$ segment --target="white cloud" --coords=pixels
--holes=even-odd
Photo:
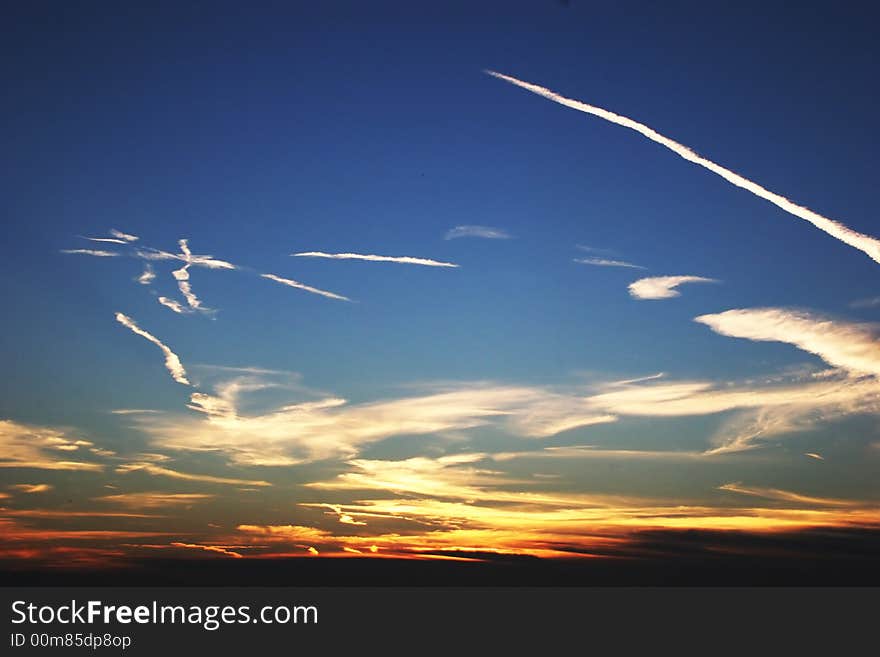
[[[111,257],[118,256],[118,253],[103,250],[81,249],[62,249],[60,253],[86,255],[98,257]]]
[[[490,239],[510,239],[511,235],[503,229],[494,227],[478,225],[460,225],[451,229],[445,234],[444,239],[447,240],[466,237],[474,237]]]
[[[803,311],[772,308],[736,309],[716,314],[708,314],[696,317],[694,321],[704,324],[720,335],[759,341],[768,341],[789,343],[818,356],[827,363],[855,375],[869,374],[880,377],[880,344],[877,325],[840,321]]]
[[[155,272],[152,267],[148,262],[143,271],[136,280],[139,283],[143,285],[150,285],[156,277]]]
[[[880,262],[880,240],[853,230],[841,223],[823,216],[765,188],[695,153],[687,147],[662,135],[645,125],[631,119],[585,103],[562,96],[546,88],[519,80],[513,77],[492,71],[486,71],[488,74],[570,108],[599,117],[610,122],[635,131],[654,142],[664,146],[684,159],[711,171],[733,185],[746,190],[755,195],[772,203],[786,212],[806,221],[835,238],[863,252],[876,262]]]
[[[633,264],[625,261],[601,258],[589,257],[591,258],[575,258],[574,262],[582,264],[597,266],[618,267],[638,269],[645,269],[645,267]]]
[[[639,299],[666,299],[680,296],[680,292],[676,289],[679,285],[689,283],[714,283],[719,281],[714,279],[697,276],[660,276],[644,278],[636,281],[627,286],[632,297]]]
[[[51,484],[42,483],[40,484],[17,484],[9,486],[10,489],[29,494],[48,492],[54,488]]]
[[[285,285],[329,298],[346,301],[350,301],[351,300],[347,297],[324,290],[306,285],[295,280],[283,278],[273,274],[261,274],[262,277]]]
[[[864,502],[834,498],[826,498],[804,495],[784,490],[765,487],[747,486],[735,482],[718,486],[719,490],[731,492],[773,500],[813,506],[865,506]]]
[[[156,492],[139,492],[137,493],[126,493],[103,496],[94,499],[95,501],[108,503],[136,509],[187,506],[213,499],[216,495],[200,493],[178,493]]]
[[[178,356],[168,347],[157,338],[139,327],[133,320],[122,313],[117,312],[115,316],[117,321],[124,326],[130,329],[131,331],[158,346],[165,356],[165,365],[174,380],[185,385],[190,385],[186,375],[186,372]]]
[[[133,472],[143,472],[155,476],[163,476],[181,480],[230,485],[259,486],[263,487],[272,485],[268,482],[259,480],[249,480],[214,476],[212,475],[194,474],[181,472],[147,462],[133,462],[120,465],[115,469],[118,474],[125,474]]]
[[[115,229],[110,229],[109,233],[115,238],[122,240],[126,242],[131,242],[138,241],[139,237],[129,234],[127,234]]]
[[[101,238],[81,236],[84,239],[91,241],[98,242],[125,245],[129,243],[124,240],[113,238]]]
[[[23,424],[10,420],[0,420],[0,468],[29,468],[53,470],[72,470],[95,471],[102,470],[103,466],[98,463],[76,460],[68,460],[60,456],[76,453],[77,456],[86,452],[85,448],[91,446],[90,442],[71,436],[67,430],[49,427]]]
[[[365,254],[345,253],[338,253],[334,254],[321,252],[303,252],[290,254],[297,257],[311,257],[333,259],[348,259],[369,261],[376,262],[386,262],[427,266],[436,267],[448,267],[453,268],[460,267],[457,264],[416,257],[404,256],[385,256]]]
[[[175,300],[163,296],[159,296],[157,300],[160,304],[170,309],[174,312],[180,314],[187,312],[180,303]]]
[[[172,414],[154,414],[134,416],[135,426],[151,437],[151,444],[162,450],[222,451],[233,462],[251,465],[291,465],[315,460],[353,457],[365,445],[396,436],[442,434],[498,424],[515,435],[533,438],[545,438],[574,428],[615,421],[614,415],[593,408],[583,398],[536,387],[497,386],[463,384],[422,395],[354,404],[337,397],[327,396],[248,414],[243,413],[240,394],[259,390],[265,385],[252,376],[225,382],[217,387],[214,394],[192,393],[189,408],[200,413],[201,417]]]

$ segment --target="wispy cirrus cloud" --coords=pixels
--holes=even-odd
[[[47,492],[53,489],[52,484],[43,483],[39,484],[17,484],[9,486],[9,489],[28,494]]]
[[[735,309],[715,314],[697,316],[694,321],[704,324],[720,335],[757,341],[784,342],[816,355],[829,364],[855,375],[869,375],[880,376],[880,330],[877,325],[836,320],[810,312],[783,308],[767,307],[769,308]]]
[[[454,263],[444,262],[425,258],[406,256],[386,256],[367,254],[342,253],[308,252],[292,253],[291,255],[297,257],[305,257],[348,260],[360,260],[374,262],[384,262],[419,265],[425,266],[436,267],[456,268],[460,266]]]
[[[115,257],[121,255],[118,253],[104,250],[84,249],[63,249],[59,252],[66,254],[73,254],[86,255],[98,257]]]
[[[118,322],[136,334],[144,338],[159,347],[165,357],[165,366],[175,381],[184,385],[190,385],[186,372],[179,358],[170,348],[157,338],[148,332],[140,328],[132,319],[120,312],[117,312],[115,317]]]
[[[272,486],[269,482],[261,480],[251,480],[216,476],[212,475],[187,473],[157,465],[150,462],[143,461],[122,464],[115,469],[118,474],[127,474],[133,472],[142,472],[155,476],[162,476],[181,480],[241,486]]]
[[[99,238],[95,237],[79,236],[83,239],[96,242],[108,243],[124,245],[128,244],[128,242],[124,240],[115,238]]]
[[[488,239],[509,239],[512,237],[506,230],[495,227],[480,225],[459,225],[447,231],[443,238],[446,240],[469,237],[483,238]]]
[[[637,299],[665,299],[677,297],[681,294],[676,288],[682,284],[693,283],[715,283],[720,282],[715,279],[698,276],[685,275],[681,276],[667,276],[649,277],[637,280],[629,285],[628,289],[631,296]]]
[[[814,506],[853,507],[862,507],[870,505],[862,501],[834,498],[810,496],[774,488],[751,486],[746,486],[737,482],[720,485],[719,490],[726,491],[778,501]]]
[[[134,242],[139,240],[139,237],[134,235],[125,233],[116,229],[110,229],[109,234],[116,238],[124,241],[125,242]]]
[[[151,437],[151,444],[162,450],[201,451],[211,449],[224,453],[232,462],[245,465],[284,466],[324,459],[353,457],[364,446],[395,436],[439,434],[498,424],[516,435],[533,438],[544,438],[571,429],[615,421],[613,415],[591,407],[583,398],[537,387],[461,384],[420,395],[353,404],[342,398],[326,396],[247,414],[242,411],[241,393],[261,390],[259,382],[249,379],[240,383],[228,382],[218,385],[214,394],[192,393],[189,409],[199,412],[201,417],[171,413],[132,416],[136,427]]]
[[[243,558],[242,554],[233,550],[230,546],[223,546],[203,544],[194,544],[179,542],[172,542],[170,545],[174,547],[199,550],[216,553],[235,558]]]
[[[576,258],[572,260],[576,263],[595,266],[616,267],[638,269],[646,269],[645,267],[624,261],[612,259],[593,257],[587,258]]]
[[[593,115],[620,126],[628,128],[665,147],[684,159],[700,166],[714,173],[733,185],[746,190],[756,196],[770,202],[789,214],[804,220],[842,242],[863,252],[876,262],[880,263],[880,239],[860,233],[835,220],[826,217],[768,190],[760,185],[695,153],[689,148],[658,133],[649,127],[630,118],[616,114],[607,110],[565,97],[549,89],[487,69],[487,74],[527,90],[550,100],[581,112]]]
[[[852,301],[849,305],[849,307],[854,308],[871,308],[880,306],[880,296],[875,296],[877,297],[872,297],[859,299]]]
[[[151,444],[160,450],[213,451],[223,453],[231,462],[242,465],[285,466],[327,459],[352,458],[368,445],[396,436],[447,435],[492,426],[515,436],[542,439],[575,429],[618,422],[627,417],[687,417],[735,412],[713,436],[707,455],[752,449],[762,440],[854,414],[880,412],[880,383],[872,378],[863,380],[834,376],[768,383],[718,384],[707,381],[658,381],[659,375],[630,380],[565,388],[460,383],[439,385],[425,394],[353,404],[344,399],[323,393],[318,398],[245,414],[239,394],[259,390],[266,386],[252,376],[217,385],[214,393],[193,392],[189,406],[202,417],[163,412],[133,416],[135,426],[150,437]],[[604,457],[651,457],[643,453],[608,454]],[[589,453],[590,458],[600,457],[599,450]]]
[[[93,446],[91,442],[70,435],[69,431],[57,428],[24,424],[3,418],[0,422],[0,468],[29,468],[51,470],[69,470],[98,471],[103,469],[103,465],[97,462],[81,460],[72,460],[67,455],[85,455],[87,448]],[[40,492],[35,489],[25,492]]]
[[[611,249],[596,247],[579,243],[575,245],[577,249],[590,253],[595,253],[604,255],[609,256],[614,256],[618,255],[617,252]]]
[[[348,301],[352,301],[347,297],[307,285],[291,279],[283,278],[273,274],[261,274],[262,277],[279,283],[284,285],[329,298],[337,300]]]
[[[149,492],[125,493],[96,497],[94,501],[107,503],[136,509],[147,508],[180,507],[188,507],[198,503],[213,499],[217,496],[212,494],[196,493],[172,493],[151,491]]]

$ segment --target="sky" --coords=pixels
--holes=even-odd
[[[877,528],[880,498],[879,225],[876,216],[878,55],[873,8],[822,3],[794,9],[784,3],[568,3],[535,1],[490,3],[156,3],[138,8],[110,3],[30,3],[12,10],[0,62],[7,100],[0,109],[5,217],[0,276],[4,282],[0,411],[0,557],[28,564],[132,563],[161,554],[234,559],[286,555],[434,557],[486,550],[549,557],[623,553],[634,533],[652,529],[784,532],[813,528]]]

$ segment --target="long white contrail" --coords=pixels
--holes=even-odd
[[[576,258],[572,260],[576,263],[596,266],[617,267],[639,269],[645,269],[645,267],[624,261],[611,259],[589,257],[591,258]]]
[[[260,274],[263,277],[285,285],[329,298],[346,301],[350,301],[350,299],[344,296],[309,286],[294,280],[283,278],[273,274]]]
[[[62,249],[60,253],[71,254],[77,254],[101,257],[111,257],[118,256],[118,253],[103,250],[83,249]]]
[[[404,256],[386,256],[367,254],[343,253],[304,252],[290,254],[297,257],[310,257],[334,259],[345,259],[360,260],[376,262],[387,262],[428,266],[437,267],[460,267],[457,264],[416,257]]]
[[[490,70],[485,70],[488,74],[573,109],[596,116],[618,125],[634,130],[649,139],[669,149],[684,159],[710,170],[730,183],[772,203],[788,213],[805,220],[837,239],[863,252],[876,262],[880,263],[880,240],[853,230],[839,222],[825,217],[782,196],[772,192],[728,169],[698,155],[687,147],[658,133],[649,127],[634,120],[582,102],[562,96],[546,88],[533,84]]]
[[[120,312],[117,312],[115,317],[118,322],[129,329],[136,334],[148,340],[160,348],[165,357],[165,365],[174,380],[185,385],[191,385],[186,376],[186,372],[178,356],[168,347],[157,338],[148,332],[140,328],[132,319]]]

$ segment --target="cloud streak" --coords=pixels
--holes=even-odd
[[[59,252],[66,254],[72,254],[87,255],[97,257],[112,257],[119,256],[119,253],[104,250],[82,249],[63,249]]]
[[[427,266],[434,267],[439,267],[456,268],[460,266],[453,263],[438,261],[431,259],[407,256],[386,256],[367,254],[343,253],[305,252],[290,254],[296,257],[308,257],[347,260],[360,260],[374,262],[386,262]]]
[[[447,240],[469,237],[474,237],[488,239],[510,239],[511,235],[503,229],[495,227],[479,225],[460,225],[451,229],[445,234],[444,239]]]
[[[200,493],[177,493],[155,492],[127,493],[111,495],[94,498],[95,501],[108,503],[136,509],[149,508],[178,507],[188,507],[197,503],[213,499],[215,495]]]
[[[125,242],[133,242],[139,240],[138,236],[127,234],[116,229],[110,229],[109,233],[114,237]]]
[[[155,272],[152,267],[148,262],[145,267],[143,272],[136,278],[137,282],[143,285],[149,285],[153,282],[156,277]]]
[[[84,452],[84,448],[92,446],[90,442],[72,437],[65,430],[48,427],[28,425],[9,420],[0,420],[0,468],[31,468],[49,470],[97,471],[104,469],[100,463],[65,459],[60,456],[74,453],[78,455]],[[37,492],[36,488],[25,492]]]
[[[172,377],[175,381],[184,385],[190,385],[186,372],[179,358],[173,351],[157,338],[148,332],[140,328],[132,319],[118,311],[115,316],[116,320],[122,325],[129,329],[134,333],[146,339],[159,347],[165,357],[165,365]]]
[[[756,196],[770,202],[789,214],[804,220],[842,242],[861,251],[876,262],[880,263],[880,239],[860,233],[835,220],[828,218],[775,193],[748,179],[697,154],[687,147],[658,133],[649,127],[632,119],[614,113],[604,109],[562,96],[549,89],[487,69],[487,74],[575,110],[593,115],[620,126],[628,128],[665,147],[684,159],[711,171],[733,185],[746,190]]]
[[[294,280],[283,278],[273,274],[261,274],[262,277],[293,288],[299,289],[328,298],[345,301],[350,301],[349,298],[332,292],[309,286]]]
[[[163,296],[159,296],[157,300],[160,304],[170,309],[175,313],[182,314],[186,312],[186,311],[180,303],[175,300]]]
[[[576,258],[572,261],[576,263],[595,266],[616,267],[639,269],[645,269],[645,267],[627,262],[625,261],[601,258],[592,257],[588,258]]]
[[[84,239],[91,241],[98,242],[125,245],[129,243],[124,240],[113,238],[98,238],[94,237],[80,236]]]
[[[116,468],[117,473],[124,474],[141,471],[154,476],[163,476],[181,480],[230,485],[247,486],[258,486],[262,487],[271,486],[269,482],[258,480],[251,480],[187,473],[178,471],[146,462],[133,462],[121,465]]]
[[[683,276],[663,276],[643,278],[631,283],[628,287],[630,295],[637,299],[648,299],[655,300],[672,298],[682,296],[676,288],[681,285],[688,283],[713,283],[720,282],[715,279],[697,276],[685,275]]]
[[[805,311],[768,307],[770,308],[736,309],[716,314],[707,314],[696,317],[694,321],[705,325],[720,335],[757,341],[784,342],[816,355],[830,365],[841,368],[854,375],[866,375],[880,376],[880,344],[877,325],[835,320]]]

